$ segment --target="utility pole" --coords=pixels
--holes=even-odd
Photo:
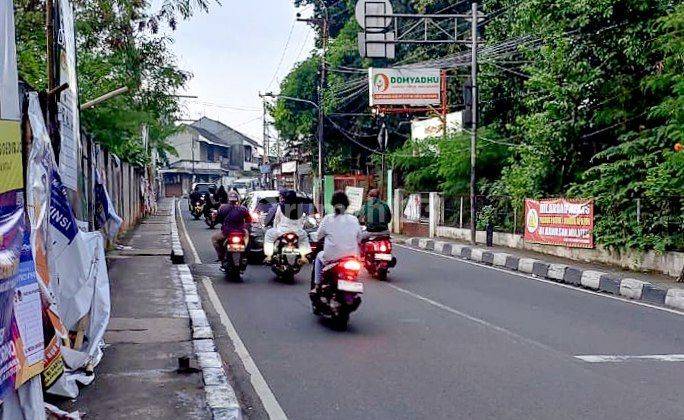
[[[477,2],[473,2],[471,10],[472,15],[471,26],[471,39],[472,43],[471,50],[472,108],[471,143],[471,154],[470,199],[471,226],[470,233],[472,245],[476,243],[476,220],[477,216],[476,207],[476,163],[477,153],[476,149],[477,145],[477,106],[478,100],[477,93],[477,37],[478,7]]]
[[[267,165],[270,164],[270,157],[269,159],[270,151],[270,140],[268,132],[267,121],[267,113],[266,98],[260,94],[258,95],[262,98],[263,110],[263,139],[264,151],[262,161],[263,165]],[[263,174],[264,182],[270,189],[270,175],[267,173]]]
[[[318,200],[317,204],[319,211],[323,211],[323,157],[324,124],[325,120],[324,105],[324,91],[326,84],[326,75],[327,71],[326,62],[329,26],[329,19],[327,6],[323,0],[319,0],[319,4],[323,12],[323,18],[300,19],[298,14],[297,21],[315,24],[321,29],[322,43],[322,55],[319,70],[320,74],[317,105],[318,111],[318,127],[317,131],[318,153],[318,177],[319,181],[318,190]]]
[[[46,54],[48,83],[47,88],[47,116],[48,132],[51,138],[56,162],[59,163],[60,145],[59,137],[56,131],[57,99],[57,94],[56,68],[54,28],[54,0],[46,0],[46,24],[45,28],[46,32],[46,39],[47,49]]]

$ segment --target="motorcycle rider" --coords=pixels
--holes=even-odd
[[[315,275],[314,280],[315,286],[310,293],[317,293],[321,282],[323,271],[325,265],[341,259],[345,257],[359,257],[359,245],[362,235],[362,231],[357,218],[350,214],[345,213],[349,205],[349,200],[346,194],[342,191],[337,190],[332,197],[331,204],[334,209],[334,213],[325,216],[321,222],[318,231],[318,241],[324,240],[323,250],[317,256],[314,269]]]
[[[192,190],[189,195],[189,204],[191,211],[195,204],[201,197],[201,195],[199,191],[197,186],[195,186]]]
[[[297,193],[293,190],[286,190],[280,194],[280,202],[275,211],[273,222],[273,227],[266,231],[264,239],[264,250],[265,258],[264,262],[268,263],[271,261],[274,251],[274,242],[281,236],[289,232],[294,232],[298,237],[300,257],[300,263],[303,264],[307,263],[306,257],[311,251],[307,232],[303,229],[306,219],[302,204],[298,203]]]
[[[368,193],[368,200],[357,213],[357,215],[362,222],[365,222],[367,232],[370,233],[376,234],[380,233],[389,235],[389,224],[392,218],[391,211],[388,205],[379,198],[379,191],[376,189],[371,189]]]
[[[211,240],[219,261],[223,261],[225,257],[225,241],[230,234],[234,232],[240,232],[244,233],[245,241],[245,246],[247,246],[249,241],[248,225],[252,222],[249,212],[246,207],[239,205],[239,195],[232,191],[227,193],[228,203],[221,205],[218,211],[217,220],[221,225],[221,230],[213,235],[212,234]]]
[[[225,204],[228,202],[228,196],[225,188],[222,184],[218,189],[214,195],[214,201],[220,205]]]

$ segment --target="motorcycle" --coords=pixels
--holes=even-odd
[[[246,236],[245,232],[231,232],[227,237],[225,243],[226,251],[226,255],[221,264],[221,268],[225,273],[226,277],[231,280],[237,281],[241,280],[242,275],[247,267],[246,240]]]
[[[209,228],[210,229],[214,229],[217,224],[217,222],[218,210],[214,209],[211,209],[207,212],[205,212],[205,222]]]
[[[293,232],[288,232],[278,238],[275,243],[274,253],[271,262],[271,269],[279,279],[290,282],[294,281],[294,277],[301,269],[303,265],[300,257],[299,242],[299,238],[297,234]]]
[[[386,234],[380,234],[376,235],[369,233],[367,237],[361,241],[361,252],[364,265],[366,269],[372,277],[383,281],[387,280],[389,269],[396,266],[396,258],[392,254],[392,245],[390,236]]]
[[[199,220],[200,217],[203,213],[205,204],[205,200],[203,196],[202,196],[193,203],[191,203],[190,210],[192,216],[193,216],[195,220]]]
[[[310,295],[314,315],[322,316],[331,320],[338,329],[342,330],[346,329],[349,321],[350,314],[356,310],[361,304],[361,295],[364,290],[364,284],[357,278],[362,266],[360,261],[352,256],[328,264],[324,268],[319,291]],[[314,287],[314,271],[312,269],[311,286]]]

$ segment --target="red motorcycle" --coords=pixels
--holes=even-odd
[[[396,258],[392,254],[392,245],[390,236],[385,233],[374,234],[369,232],[366,238],[362,240],[361,247],[362,258],[366,269],[372,277],[383,281],[387,280],[389,269],[396,266]]]

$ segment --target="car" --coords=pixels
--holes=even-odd
[[[265,232],[269,227],[265,227],[266,217],[271,207],[278,203],[280,194],[278,190],[259,190],[248,193],[243,203],[249,211],[253,221],[250,234],[250,242],[248,248],[250,259],[255,262],[260,262],[264,259],[263,249]],[[310,209],[305,226],[305,230],[309,233],[310,241],[313,247],[320,217],[315,208],[311,195],[301,192],[296,192],[300,203],[310,207]]]
[[[200,194],[204,194],[209,192],[213,194],[218,188],[217,184],[213,183],[195,182],[192,186],[192,190],[193,190],[197,189]]]

